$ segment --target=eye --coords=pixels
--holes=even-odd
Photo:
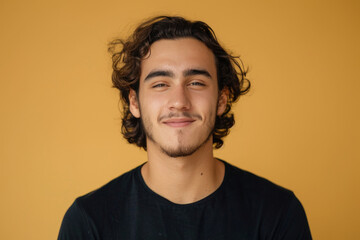
[[[202,87],[206,86],[203,82],[197,81],[193,81],[189,83],[189,86],[196,87]]]
[[[155,84],[151,87],[154,88],[160,88],[168,86],[164,83],[158,83],[156,84]]]
[[[204,84],[200,82],[192,82],[191,85],[195,85],[204,86]]]

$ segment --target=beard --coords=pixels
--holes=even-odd
[[[181,129],[177,131],[176,142],[177,140],[177,146],[175,147],[169,145],[161,144],[157,142],[153,132],[153,125],[150,120],[145,118],[141,118],[141,124],[144,131],[148,140],[158,145],[162,152],[168,156],[172,158],[184,157],[189,156],[193,154],[210,140],[213,134],[215,127],[215,114],[210,114],[211,120],[205,127],[205,132],[201,135],[207,136],[198,142],[199,143],[188,144],[184,138],[184,131]],[[181,116],[196,118],[202,120],[201,116],[197,115],[192,115],[186,112],[182,113],[181,112]],[[171,113],[166,116],[160,117],[160,119],[166,117],[170,118],[175,116],[179,117],[178,115]],[[203,136],[194,136],[195,138],[197,137],[201,138]]]
[[[182,143],[180,139],[182,134],[182,130],[179,130],[178,145],[179,143],[178,147],[162,146],[160,144],[160,148],[163,153],[172,158],[184,157],[192,155],[194,153],[210,140],[211,137],[213,132],[213,128],[209,133],[205,140],[199,144],[189,145],[187,146]],[[145,130],[146,135],[149,140],[155,143],[156,143],[152,135],[150,134]]]

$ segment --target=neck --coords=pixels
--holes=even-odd
[[[224,167],[223,163],[213,157],[212,141],[207,141],[203,146],[190,156],[173,158],[166,155],[159,150],[149,146],[148,149],[148,162],[142,167],[141,172],[145,182],[150,189],[172,202],[179,204],[186,204],[195,202],[204,198],[212,193],[221,185],[224,175]]]

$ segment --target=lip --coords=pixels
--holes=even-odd
[[[194,119],[188,118],[173,118],[169,119],[162,122],[168,126],[173,127],[184,127],[189,125],[195,121]]]

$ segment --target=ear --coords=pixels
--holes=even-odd
[[[138,98],[136,93],[135,90],[131,89],[130,88],[129,97],[129,109],[132,114],[135,118],[140,118],[140,111],[139,107]]]
[[[218,103],[217,114],[219,116],[223,114],[226,108],[229,94],[229,90],[226,88],[225,88],[221,90],[220,95],[218,99]]]

